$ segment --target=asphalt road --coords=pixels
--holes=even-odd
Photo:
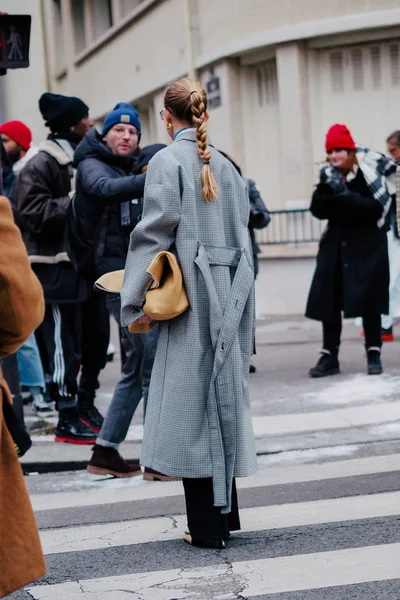
[[[348,600],[400,600],[400,342],[388,343],[383,350],[384,376],[368,377],[365,373],[365,359],[359,332],[349,325],[345,330],[341,357],[342,374],[318,381],[308,379],[307,372],[316,360],[319,347],[319,328],[300,319],[261,322],[255,375],[251,375],[251,396],[259,454],[259,473],[239,482],[242,531],[234,535],[224,551],[191,548],[181,540],[185,526],[184,501],[180,482],[152,483],[136,478],[125,481],[91,477],[84,471],[43,474],[26,478],[41,533],[49,573],[30,588],[11,595],[11,599],[104,600],[173,600],[177,599],[216,600]],[[106,367],[99,402],[105,410],[118,374],[117,361]],[[62,452],[64,446],[45,441],[49,448]],[[134,421],[136,436],[142,418],[139,412]],[[127,456],[130,446],[128,441],[120,451]]]

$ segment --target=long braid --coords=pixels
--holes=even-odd
[[[164,106],[175,117],[194,126],[196,130],[197,148],[200,158],[204,163],[201,173],[202,193],[203,198],[206,202],[217,199],[217,185],[213,174],[210,168],[210,162],[212,155],[208,146],[207,137],[207,94],[201,83],[186,77],[171,83],[166,90],[164,98]]]
[[[213,200],[217,199],[217,185],[213,174],[210,168],[210,160],[212,155],[208,146],[207,137],[206,110],[206,106],[201,91],[195,90],[190,93],[190,98],[193,124],[196,128],[196,134],[198,154],[203,161],[204,165],[201,171],[202,195],[205,201]]]

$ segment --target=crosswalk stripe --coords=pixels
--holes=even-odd
[[[57,492],[45,494],[35,494],[30,497],[34,510],[40,511],[124,502],[177,496],[183,494],[182,482],[147,482],[139,478],[121,480],[99,480],[92,483],[99,489],[67,492]],[[291,467],[279,468],[274,467],[270,468],[261,467],[258,473],[248,478],[237,478],[237,489],[248,489],[253,487],[288,484],[371,474],[376,473],[385,473],[400,470],[400,455],[379,456]]]
[[[139,600],[172,599],[194,597],[210,597],[205,593],[212,587],[222,591],[218,598],[225,599],[241,597],[252,598],[263,595],[311,589],[320,589],[328,587],[400,578],[400,544],[383,545],[267,559],[219,564],[205,567],[167,570],[49,585],[40,585],[29,588],[29,592],[35,600],[45,600],[53,597],[59,600],[81,600],[86,597],[98,600],[109,600],[111,592],[113,600],[121,600],[128,598]]]
[[[255,437],[257,438],[269,436],[304,433],[308,431],[330,430],[337,429],[346,429],[361,426],[374,425],[392,421],[396,421],[400,419],[400,403],[387,402],[386,403],[315,412],[275,415],[271,415],[256,417],[253,421]]]
[[[275,415],[257,416],[253,417],[253,428],[256,439],[261,439],[270,436],[297,434],[313,431],[347,429],[357,427],[395,422],[400,420],[400,403],[388,402],[384,403],[312,412]],[[126,439],[128,441],[141,441],[143,437],[143,425],[132,425],[129,429]],[[33,438],[35,442],[53,442],[53,436],[47,435],[40,435]],[[50,423],[55,421],[49,418]]]
[[[385,493],[299,503],[248,508],[241,510],[242,532],[261,531],[299,526],[392,516],[400,514],[400,492]],[[153,542],[167,541],[180,538],[186,525],[186,517],[182,515],[173,515],[166,517],[145,518],[136,520],[48,530],[41,531],[41,540],[45,554],[56,554],[64,552],[73,552]]]

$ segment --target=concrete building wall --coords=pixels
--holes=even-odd
[[[400,128],[400,0],[216,0],[29,0],[3,0],[2,9],[14,12],[29,10],[34,16],[30,70],[11,73],[2,84],[6,118],[24,118],[33,127],[36,137],[43,137],[43,124],[37,108],[37,99],[44,90],[81,97],[90,106],[91,115],[99,126],[107,112],[119,101],[131,102],[139,111],[143,124],[142,144],[170,141],[158,115],[163,105],[163,90],[170,81],[195,71],[206,88],[216,79],[220,88],[210,109],[209,133],[215,146],[231,155],[242,167],[245,174],[255,179],[269,209],[280,210],[308,207],[319,164],[324,158],[324,134],[333,122],[346,122],[359,142],[384,151],[386,137],[391,130]],[[307,257],[298,246],[289,256],[284,244],[265,251],[267,258],[261,260],[257,291],[259,314],[303,312],[314,263],[315,247]]]
[[[185,74],[187,70],[187,59],[185,41],[184,19],[181,0],[170,0],[166,2],[156,2],[153,9],[147,12],[143,18],[139,18],[118,32],[108,43],[100,44],[95,51],[90,52],[90,43],[81,54],[75,52],[74,26],[69,2],[63,1],[64,29],[64,43],[66,50],[66,69],[58,70],[56,61],[58,40],[50,23],[54,17],[50,3],[46,3],[45,15],[49,31],[50,56],[54,57],[51,65],[52,81],[52,91],[56,93],[78,95],[90,105],[91,113],[96,119],[103,116],[119,101],[138,103],[149,94],[166,85],[169,81]],[[165,24],[171,23],[173,14],[173,27]],[[100,42],[94,41],[92,45]]]
[[[230,45],[243,44],[246,39],[261,33],[276,31],[278,42],[282,40],[285,34],[289,35],[289,28],[307,24],[316,31],[315,23],[319,21],[323,22],[330,21],[335,28],[334,19],[344,19],[355,15],[359,17],[372,12],[400,8],[397,0],[281,0],[277,3],[273,0],[195,0],[195,8],[197,32],[196,41],[196,53],[199,58],[205,57],[219,49],[222,55],[230,50]],[[293,32],[293,39],[300,34]]]
[[[256,282],[256,317],[262,319],[269,315],[285,315],[304,314],[308,295],[315,267],[315,257],[266,258],[259,260],[259,273]]]

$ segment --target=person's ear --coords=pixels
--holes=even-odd
[[[171,129],[172,125],[172,116],[168,109],[164,108],[164,119],[167,129]]]

